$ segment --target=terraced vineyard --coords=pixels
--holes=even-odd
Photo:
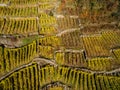
[[[120,1],[118,0],[115,1],[111,0],[103,0],[103,2],[96,0],[93,2],[90,0],[87,2],[76,0],[23,0],[0,0],[0,53],[0,90],[120,90],[120,31],[119,14],[115,14],[119,11]],[[113,10],[111,10],[110,6],[112,7],[114,6]],[[104,12],[108,7],[108,11]],[[110,20],[107,21],[108,16]],[[100,20],[105,19],[102,21]]]

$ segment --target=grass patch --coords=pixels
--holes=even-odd
[[[33,36],[32,36],[24,38],[21,40],[22,44],[21,42],[21,46],[27,45],[28,44],[35,40],[36,40],[40,37],[37,35]]]

